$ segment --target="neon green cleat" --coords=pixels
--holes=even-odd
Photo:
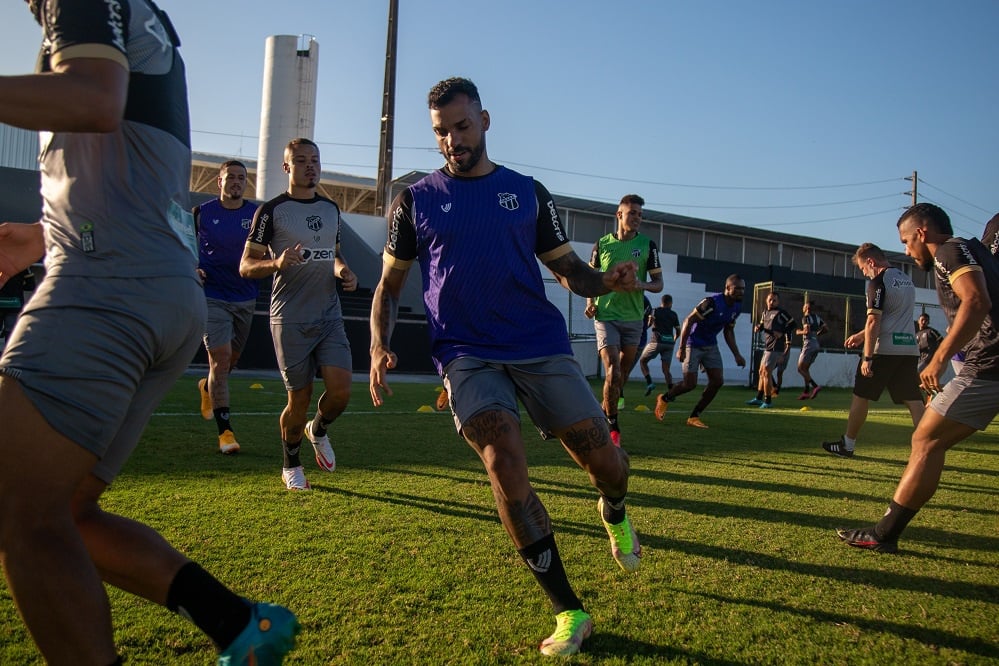
[[[603,496],[598,501],[598,511],[611,543],[612,554],[615,560],[624,571],[631,573],[637,571],[640,565],[641,547],[636,533],[626,515],[622,522],[613,525],[603,520]]]
[[[543,641],[540,647],[542,654],[550,656],[566,656],[578,653],[583,641],[591,635],[593,626],[590,615],[582,610],[567,610],[556,615],[557,626],[555,632]]]

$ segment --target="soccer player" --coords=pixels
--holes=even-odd
[[[787,355],[790,349],[793,319],[789,313],[780,307],[779,295],[775,292],[770,292],[766,298],[767,309],[761,314],[761,318],[754,328],[754,332],[764,332],[764,351],[758,371],[758,393],[755,398],[747,401],[747,405],[756,405],[763,409],[771,408],[775,385],[772,373]]]
[[[647,397],[656,387],[652,380],[648,364],[652,360],[659,356],[664,377],[668,389],[672,388],[673,380],[670,369],[676,339],[680,334],[680,323],[677,315],[672,308],[673,299],[671,295],[666,294],[661,297],[661,306],[654,309],[648,317],[648,323],[652,329],[652,338],[642,351],[639,361],[640,369],[647,383],[645,393]]]
[[[270,326],[277,360],[287,392],[287,403],[279,419],[283,454],[282,480],[290,491],[310,489],[299,455],[303,434],[312,443],[318,468],[331,473],[335,468],[335,457],[327,431],[334,420],[344,411],[350,399],[352,360],[335,279],[341,279],[344,291],[355,291],[358,281],[340,252],[342,219],[338,204],[316,193],[321,173],[320,150],[314,142],[305,138],[291,139],[285,149],[283,167],[288,176],[288,190],[260,206],[254,217],[240,265],[242,277],[257,279],[273,275]],[[324,390],[318,401],[316,414],[310,422],[307,417],[317,370],[322,378]]]
[[[43,131],[41,157],[42,219],[34,224],[0,224],[0,283],[46,255],[46,274],[24,311],[0,362],[0,538],[0,558],[14,602],[46,662],[54,664],[119,664],[105,583],[161,604],[193,621],[220,649],[219,663],[246,663],[249,657],[275,664],[292,648],[298,624],[287,608],[245,601],[173,547],[151,527],[101,509],[100,498],[133,451],[153,410],[186,368],[205,329],[205,300],[196,274],[197,252],[193,220],[188,208],[191,159],[186,86],[178,39],[166,15],[146,0],[34,0],[28,4],[44,33],[37,75],[0,77],[0,122]]]
[[[810,368],[815,361],[821,349],[821,345],[817,337],[827,332],[826,324],[815,310],[815,301],[806,301],[802,307],[802,327],[794,332],[802,336],[802,346],[797,365],[798,372],[804,380],[803,392],[799,395],[798,400],[814,399],[822,388],[813,379],[810,372]]]
[[[664,394],[658,394],[655,410],[655,417],[662,422],[670,403],[679,396],[696,388],[698,367],[704,367],[709,382],[686,422],[689,427],[709,428],[700,418],[700,414],[706,409],[724,383],[723,364],[716,336],[721,332],[739,367],[745,367],[745,360],[739,352],[734,332],[735,321],[741,312],[741,305],[745,289],[745,282],[738,274],[732,274],[726,279],[724,291],[703,299],[683,321],[676,357],[682,364],[683,378],[681,383],[675,385]]]
[[[446,166],[399,193],[388,212],[388,238],[383,256],[383,270],[372,305],[370,395],[376,408],[391,394],[386,373],[398,364],[389,344],[402,288],[414,261],[418,260],[431,338],[432,357],[448,391],[456,429],[480,457],[487,471],[502,524],[554,608],[557,629],[539,648],[546,655],[574,655],[592,631],[592,621],[570,585],[556,544],[549,514],[531,485],[520,424],[518,397],[543,435],[557,438],[599,491],[598,512],[610,539],[612,555],[622,569],[632,572],[639,568],[641,548],[625,508],[629,474],[628,454],[612,444],[606,418],[572,354],[565,319],[547,299],[536,256],[554,273],[563,286],[582,296],[600,295],[613,289],[640,292],[634,262],[623,262],[602,273],[592,269],[571,249],[553,200],[540,183],[489,160],[485,135],[492,122],[472,81],[452,77],[433,86],[428,98],[432,127]]]
[[[198,273],[204,285],[208,316],[204,340],[209,363],[209,376],[198,381],[202,415],[206,420],[215,419],[218,430],[219,450],[224,454],[238,453],[240,448],[231,425],[228,377],[236,365],[249,335],[258,292],[257,281],[239,276],[239,265],[256,206],[244,198],[247,179],[246,166],[236,160],[228,160],[221,165],[217,179],[219,197],[194,208],[193,213],[198,235],[199,260]]]
[[[916,337],[919,356],[917,367],[917,372],[920,374],[927,365],[939,346],[943,336],[934,328],[930,326],[930,316],[926,313],[922,313],[917,320],[917,326]]]
[[[997,213],[987,223],[981,240],[993,257],[999,258],[999,213]]]
[[[921,385],[935,395],[912,435],[910,456],[887,510],[873,527],[861,529],[836,529],[839,538],[851,546],[887,553],[897,552],[899,538],[908,524],[935,493],[944,468],[946,451],[978,430],[984,430],[999,412],[999,263],[989,257],[989,250],[978,239],[954,238],[950,219],[943,210],[933,204],[919,203],[905,210],[896,226],[907,255],[912,257],[923,270],[934,270],[938,297],[950,325],[949,331],[920,376]],[[950,358],[961,348],[966,352],[964,365],[959,375],[941,389],[940,379]]]
[[[613,292],[588,298],[584,316],[593,319],[598,351],[604,370],[602,404],[614,443],[620,446],[620,431],[618,416],[624,386],[637,358],[638,347],[643,328],[644,313],[643,294],[639,292]],[[638,267],[637,275],[642,290],[657,293],[664,289],[658,250],[654,241],[639,232],[642,218],[643,198],[636,194],[628,194],[621,199],[616,213],[617,227],[615,232],[601,237],[593,246],[589,265],[597,270],[606,271],[612,266],[627,261],[634,261]]]
[[[823,442],[822,447],[831,454],[848,458],[854,455],[856,439],[867,417],[870,400],[878,401],[886,387],[895,404],[906,404],[915,427],[925,411],[916,368],[918,353],[911,317],[915,301],[915,287],[908,275],[890,265],[882,249],[872,243],[864,243],[855,252],[853,261],[869,281],[866,288],[867,317],[864,329],[846,338],[844,345],[848,348],[862,348],[862,355],[856,368],[855,383],[845,433],[838,440]]]

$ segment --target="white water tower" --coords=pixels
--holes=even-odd
[[[319,44],[312,35],[277,35],[266,38],[260,132],[258,151],[256,197],[261,200],[269,200],[287,190],[287,177],[282,168],[284,148],[291,139],[299,137],[314,139]]]

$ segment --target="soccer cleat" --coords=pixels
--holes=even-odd
[[[693,427],[705,429],[709,427],[698,417],[689,417],[686,422],[687,425]]]
[[[656,388],[655,384],[651,382],[647,384],[645,394],[644,394],[646,397],[650,395],[652,391]]]
[[[764,404],[762,400],[758,398],[754,398],[745,402],[746,405],[758,406]]]
[[[758,405],[760,409],[768,409],[772,408],[772,403],[762,402]]]
[[[282,473],[282,480],[285,484],[288,490],[308,490],[312,488],[305,476],[304,467],[300,466],[291,468],[283,468]]]
[[[619,410],[624,408],[625,406],[625,400],[622,395],[622,397],[619,397],[617,404],[617,406]]]
[[[822,443],[822,448],[828,452],[839,457],[850,458],[854,456],[854,450],[846,447],[843,437],[842,436],[839,440]]]
[[[238,453],[240,450],[240,446],[236,440],[232,430],[226,429],[219,436],[219,448],[221,453],[226,455]]]
[[[313,432],[313,422],[311,421],[305,425],[305,434],[314,447],[316,462],[319,467],[324,470],[332,473],[336,467],[335,455],[330,442],[328,435],[316,436]]]
[[[443,411],[449,408],[449,395],[447,389],[442,389],[436,398],[435,408],[439,411]]]
[[[809,395],[809,398],[812,399],[816,398],[822,387],[817,385],[811,392]]]
[[[622,522],[613,525],[604,520],[603,513],[604,500],[601,496],[598,500],[598,512],[610,539],[612,555],[620,567],[625,571],[631,573],[639,569],[641,555],[641,547],[636,533],[626,514]]]
[[[213,408],[211,398],[207,389],[208,378],[203,378],[198,381],[198,386],[200,398],[200,409],[202,417],[206,420],[211,420],[213,417]]]
[[[619,431],[612,430],[610,433],[610,437],[614,446],[619,447],[620,449],[621,443],[620,444],[621,437]]]
[[[668,401],[665,394],[659,394],[657,397],[654,413],[657,420],[662,421],[668,409]]]
[[[554,633],[543,641],[540,647],[541,653],[548,656],[566,656],[578,653],[583,641],[591,635],[593,624],[590,616],[584,610],[567,610],[556,615],[556,629]]]
[[[236,638],[218,657],[217,666],[280,666],[285,655],[294,648],[296,636],[300,630],[300,626],[294,614],[282,606],[263,603],[257,603],[252,606],[250,622]]]
[[[806,389],[799,395],[797,399],[800,400],[805,400],[810,398],[810,392]]]
[[[838,537],[849,545],[853,547],[865,549],[883,553],[896,553],[898,550],[897,540],[889,541],[884,541],[877,538],[873,528],[863,529],[858,529],[836,528],[836,532]]]

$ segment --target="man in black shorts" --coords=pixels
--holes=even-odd
[[[909,208],[898,221],[899,237],[909,254],[924,271],[934,270],[938,297],[951,328],[920,376],[921,385],[935,395],[912,435],[910,457],[887,510],[874,526],[861,529],[837,528],[837,535],[850,546],[888,553],[896,553],[898,538],[908,524],[935,493],[944,468],[946,451],[978,430],[984,430],[999,413],[999,263],[990,258],[988,249],[978,240],[954,238],[949,216],[934,204],[920,203]],[[965,362],[960,374],[941,389],[940,379],[950,359],[960,348],[965,350]]]
[[[191,157],[187,91],[178,38],[167,16],[146,0],[33,0],[29,5],[44,34],[37,75],[0,77],[0,122],[43,131],[41,157],[42,219],[34,224],[0,224],[0,283],[46,255],[46,275],[24,310],[0,363],[0,556],[12,596],[44,659],[51,664],[119,664],[105,583],[150,600],[188,618],[213,640],[223,664],[276,663],[292,648],[299,625],[287,608],[244,600],[174,548],[152,527],[103,510],[99,500],[137,445],[151,414],[191,361],[205,328],[205,298],[196,274],[197,252],[189,199]]]
[[[918,352],[911,318],[915,301],[915,287],[908,275],[890,265],[884,252],[875,244],[865,243],[858,248],[853,258],[854,262],[869,281],[867,287],[867,318],[864,329],[846,338],[845,347],[862,349],[862,354],[857,366],[854,389],[845,434],[837,440],[823,442],[822,447],[831,454],[848,458],[853,456],[857,436],[867,417],[870,400],[878,401],[886,387],[895,404],[905,404],[910,412],[914,427],[923,415],[924,408],[916,367]]]

